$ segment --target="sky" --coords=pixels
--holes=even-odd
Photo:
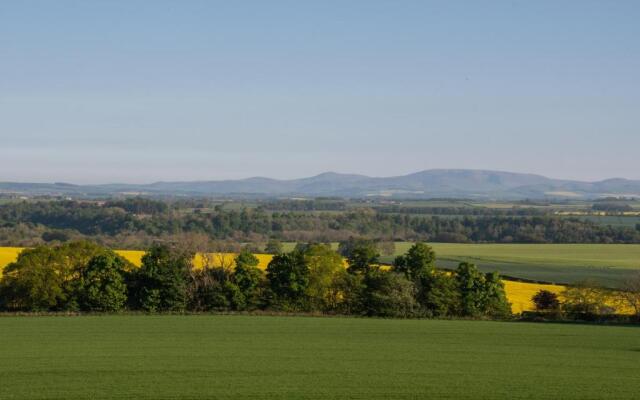
[[[96,183],[232,179],[259,176],[287,179],[309,176],[328,171],[390,177],[432,168],[473,168],[535,173],[555,178],[593,180],[615,177],[640,178],[640,1],[539,0],[535,1],[357,1],[262,1],[29,0],[0,2],[0,181]]]

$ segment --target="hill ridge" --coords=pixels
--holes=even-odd
[[[310,197],[323,196],[333,196],[359,198],[374,197],[409,198],[429,198],[456,197],[503,200],[554,198],[593,198],[612,196],[640,197],[640,181],[621,178],[610,178],[592,182],[550,178],[537,174],[477,169],[429,169],[403,175],[387,177],[371,177],[367,175],[326,172],[309,177],[294,179],[278,179],[260,176],[241,179],[182,181],[159,181],[147,184],[126,184],[120,183],[89,185],[77,185],[66,183],[46,183],[0,182],[0,194],[35,195],[102,196],[127,194],[193,196],[257,196],[261,197],[294,196]]]

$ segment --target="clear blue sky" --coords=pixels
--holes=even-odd
[[[553,177],[592,180],[616,176],[640,179],[640,1],[400,1],[212,1],[88,1],[0,1],[0,181],[137,182],[255,177],[293,178],[331,171],[390,176],[432,168],[476,168],[538,173]]]

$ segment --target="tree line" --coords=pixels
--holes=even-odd
[[[333,314],[390,317],[482,317],[505,318],[512,314],[498,273],[483,274],[472,264],[462,263],[454,273],[435,269],[435,254],[429,246],[418,242],[404,256],[399,256],[390,268],[379,266],[376,244],[365,240],[358,240],[342,250],[347,252],[347,269],[343,257],[329,246],[322,244],[301,245],[292,252],[275,254],[265,271],[258,268],[258,259],[246,249],[240,252],[231,263],[204,259],[203,266],[195,267],[193,252],[168,244],[155,244],[143,255],[141,266],[136,267],[114,252],[88,241],[72,242],[56,246],[41,246],[23,251],[16,261],[6,267],[0,280],[0,309],[4,311],[43,312],[55,311],[118,312],[127,310],[149,312],[209,312],[262,310],[292,312],[313,312]]]
[[[600,320],[607,321],[640,322],[640,273],[626,279],[619,290],[613,290],[603,287],[595,281],[587,280],[568,287],[563,292],[559,294],[546,290],[540,290],[532,298],[536,311],[533,315],[547,319],[558,320],[570,320],[593,321]],[[620,310],[625,310],[630,316],[620,315]]]
[[[228,210],[218,207],[205,211],[170,207],[163,202],[145,199],[130,199],[108,202],[50,201],[8,203],[0,206],[0,244],[29,246],[80,239],[90,239],[110,247],[129,248],[148,247],[158,237],[168,237],[185,234],[200,234],[216,240],[233,240],[239,242],[265,242],[271,238],[287,241],[318,242],[342,241],[352,236],[391,241],[470,242],[505,243],[640,243],[640,227],[604,226],[585,220],[548,215],[531,216],[501,215],[454,216],[415,215],[380,212],[373,209],[327,212],[285,211],[270,211],[263,208]]]

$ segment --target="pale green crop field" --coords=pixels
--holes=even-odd
[[[455,268],[460,261],[474,262],[484,272],[497,271],[506,276],[556,283],[574,283],[588,279],[597,281],[608,287],[617,287],[628,277],[640,271],[640,245],[596,244],[488,244],[430,243],[437,255],[437,265],[442,268]],[[413,243],[407,242],[395,242],[395,255],[382,255],[381,262],[392,263],[395,256],[405,253]],[[294,245],[288,242],[284,249],[292,249]]]
[[[474,259],[480,262],[484,261],[520,264],[538,264],[552,266],[573,266],[640,269],[640,245],[580,244],[488,244],[430,243],[440,259]],[[396,243],[396,253],[401,254],[407,251],[412,244],[406,242]]]
[[[483,271],[498,270],[502,275],[559,283],[574,283],[587,279],[595,280],[607,286],[616,287],[626,278],[640,271],[640,245],[580,244],[478,244],[434,243],[432,244],[442,267],[454,268],[457,263],[464,261],[476,263]],[[396,243],[396,254],[402,254],[410,247],[411,243]],[[391,263],[393,256],[388,256],[382,259]]]

